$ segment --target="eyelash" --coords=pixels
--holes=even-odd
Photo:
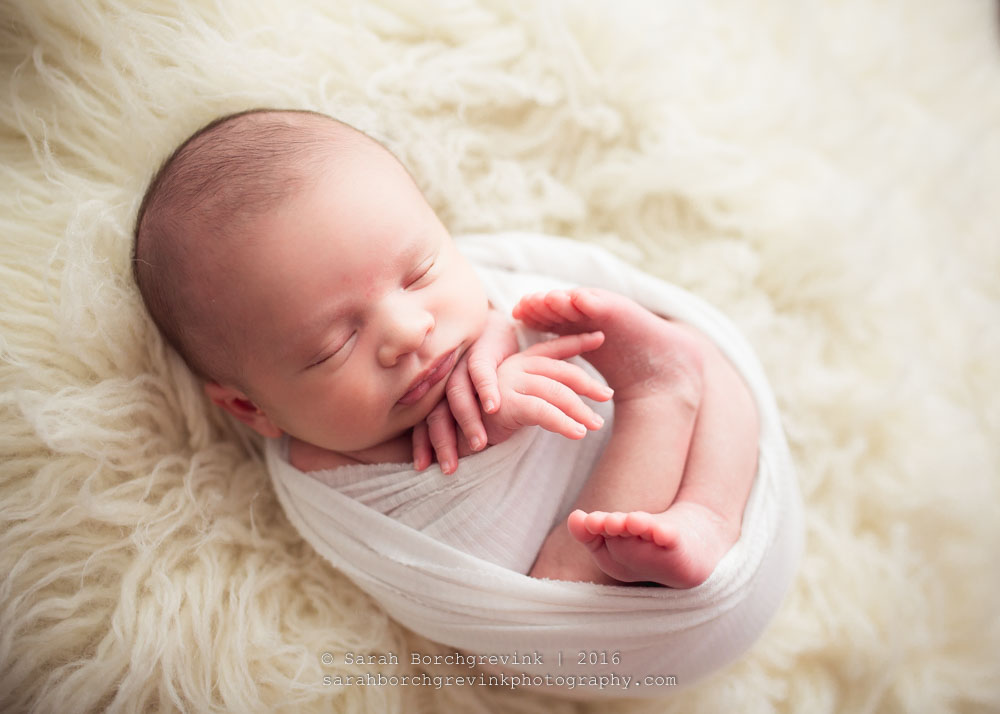
[[[339,353],[349,343],[352,338],[354,333],[352,332],[343,343],[342,343],[335,349],[331,351],[323,357],[309,365],[310,368],[318,366],[328,361]]]
[[[434,260],[428,263],[426,268],[420,271],[418,275],[407,283],[404,287],[409,288],[428,277],[435,265]]]

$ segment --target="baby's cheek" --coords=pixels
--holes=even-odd
[[[467,288],[460,304],[464,304],[470,323],[470,332],[474,333],[473,337],[477,337],[485,330],[490,310],[489,302],[484,289],[475,279]]]

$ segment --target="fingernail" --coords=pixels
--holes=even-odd
[[[453,473],[456,469],[456,464],[450,460],[446,460],[442,465],[442,469],[443,473],[449,475]]]
[[[470,445],[473,450],[477,451],[483,448],[483,440],[478,436],[474,436],[470,441]]]
[[[609,387],[605,387],[603,391],[604,394],[610,397],[614,394],[614,390],[613,389]]]
[[[577,435],[582,436],[587,433],[587,428],[581,424],[577,424],[574,430]]]
[[[598,428],[602,427],[606,421],[599,415],[595,413],[593,421]]]
[[[491,399],[487,399],[484,405],[484,410],[488,413],[492,413],[496,410],[495,402]]]

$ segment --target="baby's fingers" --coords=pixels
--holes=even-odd
[[[428,428],[426,422],[421,422],[414,426],[412,433],[412,452],[414,467],[416,471],[421,471],[427,468],[431,463],[433,459],[432,448],[428,433]]]
[[[449,379],[446,389],[447,402],[450,409],[450,415],[457,422],[470,446],[474,451],[478,451],[485,447],[487,442],[485,429],[475,391],[469,370],[460,362],[459,367],[455,369]]]
[[[427,416],[426,421],[428,438],[440,465],[442,472],[446,474],[454,473],[457,468],[457,435],[454,420],[447,401],[442,400]]]
[[[517,406],[522,409],[522,423],[531,423],[536,424],[547,430],[572,438],[582,438],[588,429],[595,430],[601,428],[604,422],[603,418],[594,412],[572,389],[557,381],[538,375],[527,374],[517,391],[521,395],[529,399]]]
[[[566,335],[542,342],[537,343],[524,350],[523,354],[541,356],[559,360],[573,357],[598,348],[604,341],[604,332],[594,332]]]
[[[483,411],[489,414],[495,413],[500,405],[500,394],[497,376],[497,366],[500,360],[481,353],[477,353],[469,357],[468,364],[468,375],[483,407]],[[469,433],[465,431],[467,438]]]
[[[484,411],[488,414],[493,414],[499,409],[501,396],[497,376],[497,368],[506,358],[518,351],[518,343],[514,326],[497,312],[490,310],[484,332],[466,353],[467,358],[468,372]]]
[[[588,397],[597,401],[606,401],[612,397],[614,393],[612,389],[578,365],[570,362],[544,357],[536,356],[525,362],[525,369],[527,373],[538,375],[563,384],[577,394]]]
[[[583,438],[588,430],[585,425],[577,421],[549,402],[543,399],[523,394],[519,410],[519,422],[524,426],[537,425],[551,432],[559,434],[574,440]]]

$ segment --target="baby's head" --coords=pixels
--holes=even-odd
[[[211,400],[266,437],[284,432],[315,445],[346,453],[390,440],[423,419],[442,396],[447,373],[483,330],[489,305],[481,284],[403,166],[381,145],[355,129],[323,115],[302,112],[256,111],[226,117],[197,132],[176,150],[152,180],[137,218],[133,270],[144,302],[163,335],[205,383]]]

